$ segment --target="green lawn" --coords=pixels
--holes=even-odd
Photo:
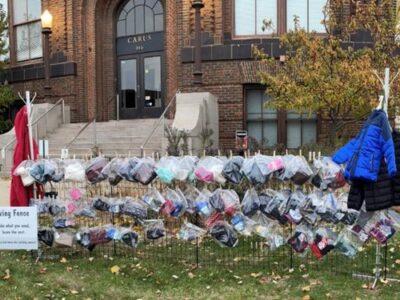
[[[367,282],[352,279],[351,272],[332,272],[322,264],[317,268],[311,264],[301,264],[302,258],[295,258],[296,267],[292,270],[276,262],[270,265],[260,264],[234,266],[230,267],[218,265],[218,261],[196,269],[190,264],[166,260],[160,263],[147,259],[123,257],[114,258],[98,256],[81,258],[64,258],[51,261],[39,261],[36,265],[29,252],[0,252],[0,299],[286,299],[400,299],[400,283],[390,283],[380,282],[377,290],[369,290]],[[391,274],[397,274],[400,279],[400,264],[395,263],[399,247],[390,250],[390,262]],[[114,268],[118,273],[111,272],[113,266],[119,266]],[[347,266],[343,264],[342,268],[346,271]]]

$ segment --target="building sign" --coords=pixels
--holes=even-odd
[[[138,54],[143,52],[158,51],[163,50],[164,46],[164,32],[154,32],[150,33],[132,36],[126,37],[122,37],[117,39],[117,54],[120,55]]]
[[[243,130],[237,130],[236,133],[236,149],[239,150],[247,150],[248,148],[248,135],[247,131]]]
[[[37,236],[38,228],[37,207],[0,207],[0,250],[38,250],[38,240]]]

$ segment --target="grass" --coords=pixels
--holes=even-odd
[[[161,264],[151,260],[128,257],[111,258],[102,256],[59,259],[55,261],[34,261],[28,252],[0,252],[0,299],[286,299],[400,299],[400,283],[392,283],[380,282],[377,290],[369,290],[367,282],[352,279],[351,272],[334,273],[322,264],[319,268],[307,263],[301,264],[302,258],[296,257],[296,267],[292,270],[277,261],[271,265],[260,264],[252,265],[241,264],[241,267],[221,265],[216,261],[210,263],[206,266],[197,268],[188,263],[164,260]],[[397,274],[400,279],[400,264],[394,263],[399,257],[400,246],[393,246],[390,252],[390,262],[391,274]],[[341,266],[346,270],[346,265]]]

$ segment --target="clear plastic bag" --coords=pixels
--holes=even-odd
[[[208,183],[217,182],[221,184],[224,184],[226,180],[222,174],[224,166],[224,162],[220,159],[215,157],[207,156],[200,159],[194,172],[196,178],[200,181]]]
[[[210,228],[210,233],[211,235],[220,246],[227,247],[233,247],[237,246],[239,241],[237,236],[235,232],[231,226],[227,223],[223,221],[218,221],[220,222],[215,223],[211,229]]]
[[[78,208],[75,212],[75,216],[80,217],[95,218],[97,215],[96,210],[92,208],[94,207],[88,206],[84,206],[80,208]]]
[[[210,203],[210,199],[212,195],[212,193],[206,189],[203,189],[196,200],[196,210],[201,217],[206,218],[210,216],[214,210]]]
[[[179,231],[177,234],[177,238],[181,240],[188,241],[200,240],[201,239],[206,235],[207,231],[193,224],[188,222],[184,222]]]
[[[149,208],[158,213],[163,206],[164,206],[165,200],[165,199],[159,191],[155,188],[151,188],[143,197],[143,202],[147,204],[149,207]]]
[[[241,212],[237,212],[232,216],[231,221],[230,221],[234,229],[241,234],[245,236],[249,236],[255,231],[255,227],[257,223],[251,219],[247,217],[242,213]]]
[[[126,158],[126,159],[122,161],[119,165],[119,168],[117,172],[119,176],[126,180],[130,182],[136,182],[136,181],[133,175],[134,175],[133,171],[139,162],[139,159],[137,158]]]
[[[196,212],[196,200],[200,194],[200,191],[194,187],[193,186],[189,186],[184,192],[184,195],[186,199],[188,205],[187,210],[188,213],[192,214]]]
[[[143,220],[147,218],[147,206],[143,202],[132,199],[134,198],[127,197],[124,202],[121,208],[121,214],[127,215],[133,217],[137,221],[140,223],[144,221]]]
[[[131,248],[136,248],[138,244],[139,240],[139,235],[134,231],[128,228],[124,228],[126,229],[122,229],[119,236],[119,240],[120,240],[127,246]]]
[[[184,156],[179,159],[178,166],[175,176],[176,179],[180,181],[184,181],[188,180],[193,173],[195,168],[198,161],[198,158],[194,156]]]
[[[314,174],[312,170],[306,160],[303,156],[285,155],[283,159],[285,167],[278,177],[282,180],[291,180],[294,184],[298,185],[302,185],[306,183]]]
[[[109,183],[113,186],[115,186],[122,181],[123,178],[118,173],[121,168],[123,164],[123,160],[119,158],[114,158],[103,168],[101,172],[104,177],[108,178]]]
[[[163,220],[161,219],[152,219],[150,220],[145,220],[144,223],[145,235],[146,239],[151,240],[156,240],[166,236],[166,232]]]
[[[273,193],[269,192],[270,195],[273,196],[264,207],[262,212],[268,217],[273,220],[277,220],[281,225],[283,225],[287,223],[288,219],[285,214],[286,209],[288,201],[290,197],[290,191],[286,190],[282,190],[280,191],[276,191]]]
[[[312,242],[313,238],[312,237],[312,232],[308,227],[301,225],[297,226],[295,231],[292,236],[288,239],[287,243],[298,253],[304,253],[309,246]]]
[[[155,171],[159,179],[163,182],[170,185],[175,178],[177,174],[179,166],[179,158],[172,156],[166,156],[168,157],[163,157],[156,163],[156,167]]]
[[[97,157],[92,159],[88,162],[88,163],[85,170],[86,177],[89,182],[93,184],[100,182],[106,179],[106,177],[104,173],[102,173],[102,171],[106,166],[109,162],[107,158],[101,157]]]
[[[169,188],[167,188],[164,193],[164,197],[165,201],[164,205],[161,209],[161,212],[167,215],[177,218],[184,214],[186,210],[188,205],[187,204],[186,199],[182,192],[178,189],[176,191]]]
[[[49,247],[51,247],[53,246],[54,238],[54,232],[52,229],[48,228],[42,228],[38,230],[38,241]]]
[[[83,229],[82,229],[77,233],[75,237],[76,237],[77,243],[86,248],[90,251],[93,251],[96,246],[100,244],[105,244],[111,241],[111,240],[107,235],[106,228],[102,227],[95,227],[88,229],[89,228]]]
[[[326,255],[335,248],[337,237],[336,233],[334,232],[329,228],[318,228],[315,232],[314,234],[314,238],[312,244],[310,245],[310,249],[314,256],[319,259]]]
[[[134,179],[136,181],[144,185],[147,185],[151,183],[157,176],[156,172],[155,171],[155,163],[153,159],[149,158],[142,158],[131,172]]]
[[[341,167],[334,162],[330,157],[322,157],[314,161],[313,165],[316,174],[320,177],[320,186],[316,185],[318,187],[322,189],[331,188],[336,189],[344,186],[346,183]]]
[[[34,163],[30,168],[30,176],[33,177],[35,181],[41,184],[45,184],[55,178],[59,181],[62,179],[55,175],[58,169],[58,165],[53,161],[49,160],[39,160]]]
[[[255,157],[251,157],[244,160],[241,171],[250,183],[255,185],[259,184],[263,184],[269,179],[261,169]],[[267,169],[266,165],[264,169]]]
[[[75,221],[74,219],[58,218],[56,219],[55,219],[53,223],[53,227],[56,229],[63,229],[70,228],[75,226]]]
[[[107,198],[103,197],[99,197],[92,200],[92,207],[97,210],[99,211],[108,212],[110,211],[110,205]]]
[[[242,211],[245,216],[251,216],[253,215],[259,210],[260,206],[260,201],[257,192],[254,188],[249,188],[251,189],[247,190],[243,198],[241,205]]]
[[[240,205],[240,202],[239,197],[235,191],[231,190],[227,190],[221,189],[219,188],[213,192],[210,198],[210,205],[217,211],[222,213],[226,213],[228,216],[232,216],[236,211]]]
[[[14,171],[13,175],[16,176],[20,176],[23,184],[25,187],[30,186],[35,183],[35,179],[30,175],[31,166],[32,167],[34,163],[34,161],[29,160],[25,160],[21,162]]]
[[[339,236],[335,244],[335,249],[344,255],[350,257],[354,257],[358,252],[362,245],[357,237],[350,231],[346,228],[344,228],[339,235]]]
[[[370,236],[376,240],[381,244],[385,244],[396,232],[393,221],[382,212],[378,212],[374,214],[374,215],[367,223],[364,229]]]
[[[226,161],[226,162],[223,169],[223,173],[222,173],[226,180],[234,184],[239,184],[241,181],[243,177],[241,170],[244,161],[243,157],[239,156],[235,156]]]
[[[86,178],[85,171],[85,167],[82,161],[80,160],[66,160],[64,161],[64,165],[65,171],[64,178],[66,181],[81,182],[85,182]]]
[[[74,235],[72,233],[68,232],[61,232],[55,231],[54,234],[54,246],[61,248],[65,247],[70,248],[73,246],[74,239]]]

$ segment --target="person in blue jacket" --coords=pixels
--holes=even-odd
[[[337,164],[346,164],[345,173],[345,178],[349,180],[355,180],[376,181],[378,177],[382,156],[386,161],[389,176],[393,178],[397,174],[395,155],[394,144],[392,139],[391,130],[386,113],[382,110],[374,110],[367,120],[360,132],[357,136],[336,152],[332,158]]]

